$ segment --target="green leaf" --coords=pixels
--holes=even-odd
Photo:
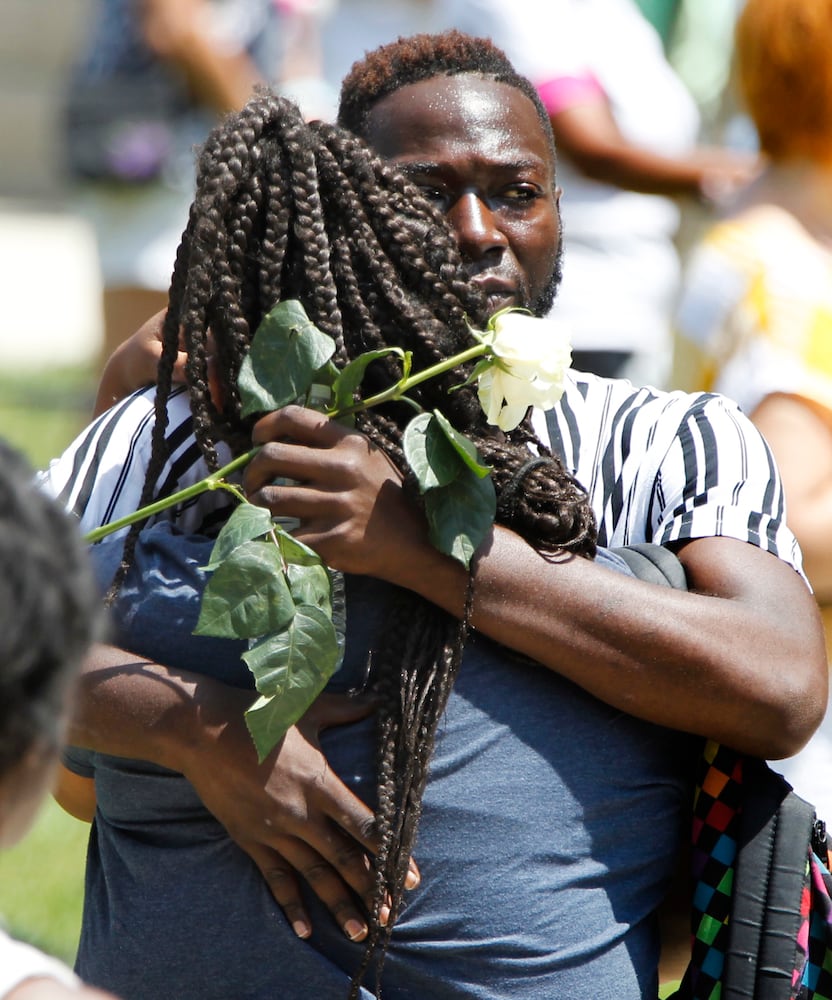
[[[271,515],[267,509],[250,503],[241,503],[233,512],[219,533],[212,550],[206,570],[214,570],[239,546],[269,533],[273,526]]]
[[[264,696],[246,714],[246,720],[261,759],[265,757],[286,732],[306,711],[325,686],[339,662],[339,651],[335,629],[327,614],[317,607],[299,606],[289,627],[277,634],[266,637],[242,655],[254,677],[258,691]]]
[[[279,525],[275,525],[278,544],[280,550],[286,563],[294,563],[305,566],[318,565],[323,565],[319,555],[307,545],[289,533],[279,529]]]
[[[454,480],[465,467],[457,450],[435,418],[435,414],[423,413],[413,418],[407,425],[403,438],[403,447],[405,456],[410,467],[414,473],[422,493],[434,488],[446,486]]]
[[[290,726],[297,722],[319,694],[323,687],[310,698],[307,705],[299,711],[289,713],[283,699],[278,696],[260,696],[245,713],[246,724],[258,754],[258,761],[262,762],[283,737]]]
[[[257,689],[261,694],[288,696],[291,691],[310,688],[321,678],[328,679],[337,661],[338,656],[337,637],[334,625],[325,612],[315,606],[299,605],[288,627],[262,638],[242,655],[254,677]]]
[[[496,513],[496,497],[492,479],[480,478],[466,467],[460,476],[447,486],[429,490],[425,496],[426,513],[429,525],[429,536],[432,544],[441,551],[455,558],[468,568],[473,555],[490,530]]]
[[[237,638],[254,638],[281,630],[291,621],[295,607],[277,547],[270,542],[249,541],[238,547],[218,566],[205,588],[195,634]]]
[[[493,356],[487,355],[478,362],[465,381],[455,386],[449,391],[453,392],[477,381],[484,372],[496,364],[496,360]]]
[[[328,360],[313,376],[312,383],[333,387],[341,371],[332,360]]]
[[[330,575],[326,567],[319,562],[314,565],[301,565],[291,562],[286,569],[291,595],[297,606],[308,605],[317,607],[324,611],[327,615],[331,617],[331,588]]]
[[[305,395],[316,374],[334,354],[336,345],[332,338],[320,331],[309,319],[302,305],[296,300],[287,300],[278,303],[263,319],[254,336],[250,350],[243,362],[238,378],[238,384],[242,405],[242,416],[274,410],[293,402]]]
[[[347,364],[333,383],[333,408],[337,411],[347,409],[355,403],[354,396],[360,386],[369,364],[383,357],[393,354],[399,356],[404,363],[406,357],[405,353],[401,348],[395,347],[381,349],[365,352]]]
[[[438,424],[451,444],[471,471],[480,478],[484,478],[490,474],[490,468],[481,463],[476,447],[470,440],[458,431],[454,427],[440,411],[435,410],[434,415]]]

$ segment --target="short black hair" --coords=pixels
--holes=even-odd
[[[555,144],[549,116],[533,84],[525,77],[518,73],[505,53],[488,38],[471,36],[455,29],[436,34],[415,34],[376,48],[354,64],[342,82],[337,123],[367,141],[370,114],[375,104],[388,95],[407,85],[439,76],[474,74],[517,88],[534,103],[543,131],[555,160]]]

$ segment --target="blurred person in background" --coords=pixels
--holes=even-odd
[[[18,452],[0,439],[0,723],[0,850],[13,846],[28,832],[54,780],[68,717],[69,701],[81,659],[95,638],[98,615],[98,592],[76,522],[67,516],[59,504],[35,490],[32,471]],[[24,942],[17,941],[0,929],[0,999],[5,1000],[65,1000],[75,997],[91,1000],[104,1000],[112,995],[85,987],[67,966]]]
[[[745,0],[678,0],[675,18],[665,48],[669,61],[695,99],[703,121],[703,133],[713,139],[719,138],[730,145],[738,145],[738,141],[730,134],[730,116],[733,109],[725,100],[733,95],[730,83],[735,23]]]
[[[804,566],[824,614],[828,638],[832,612],[832,62],[832,4],[827,0],[748,0],[736,27],[736,75],[740,97],[756,129],[766,166],[756,181],[739,196],[723,219],[713,225],[691,255],[676,321],[678,340],[674,381],[679,388],[714,390],[735,398],[767,438],[783,477],[790,523],[804,552]],[[804,752],[776,766],[823,814],[832,808],[832,719],[828,717]]]
[[[393,0],[383,5],[370,0],[304,0],[317,14],[318,78],[301,72],[295,81],[283,80],[282,89],[299,100],[307,114],[331,117],[340,80],[361,53],[402,33],[454,29],[493,39],[537,86],[550,114],[558,149],[564,232],[564,265],[569,275],[554,310],[572,328],[574,367],[606,376],[626,377],[638,384],[667,385],[672,359],[672,319],[680,284],[680,260],[675,240],[680,223],[680,201],[710,207],[754,176],[756,155],[699,146],[700,120],[696,102],[665,56],[662,39],[633,0],[528,0],[520,9],[500,0]],[[661,21],[668,31],[682,13],[680,6]]]
[[[277,15],[273,0],[97,0],[90,13],[87,40],[70,77],[64,114],[65,168],[73,185],[76,211],[91,222],[98,241],[102,282],[105,337],[102,354],[104,359],[153,312],[165,307],[176,249],[185,226],[194,185],[195,149],[220,115],[244,105],[256,83],[270,80],[278,63]]]
[[[672,359],[672,318],[680,283],[680,260],[674,240],[680,221],[680,198],[714,203],[748,181],[757,169],[756,156],[697,145],[700,121],[695,101],[666,59],[660,37],[633,0],[548,0],[511,14],[500,0],[467,0],[468,6],[503,12],[502,44],[517,66],[534,82],[548,110],[556,140],[562,200],[565,281],[553,310],[572,330],[574,367],[606,376],[625,377],[639,384],[666,386]]]
[[[499,45],[504,14],[501,8],[497,14],[479,4],[465,0],[314,0],[277,0],[283,44],[278,90],[299,104],[307,117],[335,120],[341,83],[354,63],[370,51],[399,37],[456,28],[478,37],[490,37]],[[533,2],[525,5],[525,11],[535,7]]]

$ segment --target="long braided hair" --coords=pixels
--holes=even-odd
[[[217,443],[223,440],[239,451],[250,447],[250,425],[241,418],[236,378],[260,319],[281,299],[299,298],[312,321],[335,340],[339,367],[366,350],[395,344],[410,352],[417,371],[471,344],[466,319],[480,327],[485,321],[483,300],[466,278],[454,239],[439,212],[401,175],[352,134],[335,125],[304,122],[295,105],[262,90],[244,108],[214,129],[200,154],[196,195],[175,263],[159,368],[153,448],[141,503],[155,499],[165,456],[166,405],[171,392],[173,362],[183,337],[194,432],[209,468],[218,468]],[[437,726],[460,661],[467,626],[413,593],[401,592],[394,626],[371,653],[379,690],[378,827],[381,845],[376,861],[375,907],[366,952],[351,988],[353,997],[376,954],[379,974],[402,898]],[[475,443],[492,472],[498,499],[497,518],[543,552],[594,556],[596,527],[585,493],[533,433],[529,421],[504,436],[487,425],[472,386],[447,391],[463,382],[470,368],[424,382],[412,395],[426,409],[438,408]],[[392,459],[419,503],[402,451],[402,434],[412,411],[399,403],[358,415],[358,428]],[[390,385],[400,374],[393,360],[371,365],[365,395]],[[206,342],[210,331],[218,358],[219,408],[209,387]],[[123,570],[129,567],[139,528],[135,525],[126,543]],[[379,910],[386,901],[392,910],[386,928],[379,926]]]

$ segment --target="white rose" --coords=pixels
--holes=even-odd
[[[562,395],[564,374],[571,361],[569,338],[565,328],[555,320],[536,318],[524,313],[510,310],[496,315],[489,324],[489,330],[481,337],[491,348],[496,361],[479,376],[478,396],[489,423],[498,425],[502,430],[511,430],[521,422],[529,406],[548,408],[555,404]]]

